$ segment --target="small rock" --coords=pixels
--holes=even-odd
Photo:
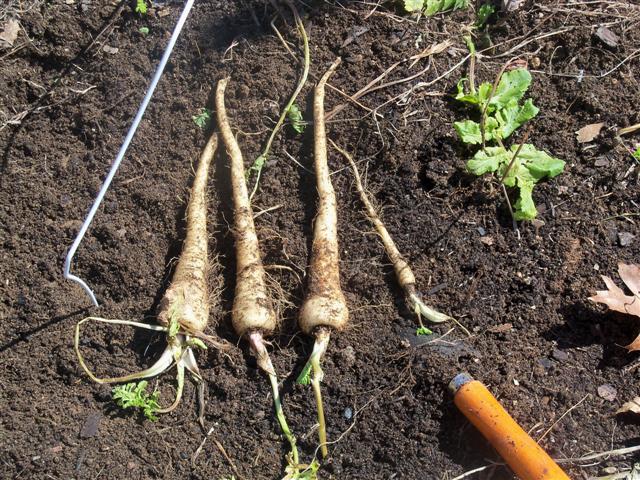
[[[494,241],[492,237],[490,236],[484,236],[480,238],[480,241],[484,244],[488,246],[490,246],[494,244]]]
[[[112,47],[108,45],[104,45],[102,49],[105,52],[111,54],[117,54],[119,50],[117,47]]]
[[[619,41],[619,37],[608,28],[604,26],[600,26],[596,32],[596,36],[604,43],[610,47],[614,48],[617,47]]]
[[[480,235],[483,236],[486,234],[486,230],[482,227],[478,227],[477,230]]]
[[[553,369],[553,363],[547,358],[540,358],[538,361],[538,363],[546,370],[550,370],[552,367]]]
[[[553,349],[552,356],[552,357],[558,361],[563,362],[567,361],[569,358],[569,356],[567,352],[557,349]]]
[[[343,415],[346,420],[351,420],[351,419],[353,416],[353,412],[352,408],[349,407],[345,408]]]
[[[617,396],[617,391],[612,385],[608,384],[603,384],[597,388],[597,392],[600,397],[606,400],[611,402],[615,400]]]
[[[618,472],[618,470],[616,467],[610,466],[611,467],[606,467],[603,469],[603,473],[610,475],[614,474]]]
[[[81,438],[90,438],[96,435],[98,431],[100,422],[102,418],[102,414],[99,412],[92,412],[87,418],[81,430],[80,435]]]
[[[628,232],[619,232],[617,236],[618,238],[618,242],[621,247],[625,247],[630,245],[633,241],[635,239],[635,235],[632,234]]]
[[[606,167],[610,165],[609,159],[605,156],[602,156],[595,160],[594,165],[597,167]]]

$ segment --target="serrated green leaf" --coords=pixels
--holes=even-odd
[[[476,21],[475,26],[480,29],[484,27],[486,23],[489,18],[495,11],[495,6],[489,3],[485,3],[478,9]]]
[[[211,118],[212,113],[209,109],[205,108],[201,108],[197,114],[192,117],[193,123],[200,128],[206,128]]]
[[[138,383],[130,383],[118,386],[113,389],[112,394],[113,398],[117,405],[124,409],[131,408],[138,408],[142,409],[144,416],[152,421],[158,420],[155,414],[160,408],[159,403],[159,393],[155,390],[151,395],[146,392],[147,381],[143,380]]]
[[[147,7],[146,0],[136,0],[136,3],[135,12],[140,14],[143,15],[147,13]]]
[[[512,102],[518,102],[522,97],[528,88],[531,82],[531,75],[527,69],[519,68],[504,73],[500,79],[495,91],[489,102],[491,106],[497,109],[504,108]]]
[[[489,172],[495,172],[504,163],[509,161],[511,157],[504,147],[487,147],[486,149],[478,151],[467,163],[467,169],[472,173],[479,176]]]
[[[526,122],[534,117],[538,114],[539,110],[533,103],[532,99],[528,99],[522,106],[518,105],[517,101],[513,100],[504,108],[498,110],[495,114],[495,118],[499,124],[499,128],[496,133],[499,138],[504,139],[508,138],[514,131]]]
[[[405,11],[410,12],[414,12],[422,10],[424,6],[424,0],[404,0],[404,7]]]

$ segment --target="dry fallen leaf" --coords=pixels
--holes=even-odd
[[[7,45],[11,47],[17,38],[20,29],[18,21],[11,19],[6,22],[0,35],[0,46]]]
[[[578,143],[583,143],[590,142],[598,136],[600,132],[604,125],[604,123],[595,123],[593,124],[589,124],[575,132],[576,134]]]
[[[621,414],[631,412],[631,413],[640,414],[640,397],[635,397],[634,399],[622,405],[622,407],[617,410],[615,414]]]
[[[615,284],[612,279],[606,276],[601,276],[607,287],[607,290],[597,291],[595,296],[588,298],[593,301],[606,304],[611,310],[636,316],[640,319],[640,265],[630,265],[618,263],[618,272],[620,277],[633,295],[626,295],[624,291]],[[640,351],[640,334],[631,344],[624,347],[631,351]]]

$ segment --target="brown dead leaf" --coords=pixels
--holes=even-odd
[[[18,21],[11,19],[6,22],[0,35],[0,46],[7,45],[11,47],[17,38],[20,28]]]
[[[605,123],[595,123],[587,125],[576,131],[577,141],[579,143],[586,143],[591,141],[595,139],[599,134]]]
[[[607,290],[601,291],[597,291],[595,296],[589,297],[591,301],[605,304],[612,310],[619,312],[636,316],[640,319],[640,265],[635,265],[618,263],[618,272],[620,277],[633,295],[626,295],[624,291],[615,284],[612,279],[606,276],[601,276],[607,287]],[[640,334],[631,344],[624,347],[631,351],[640,351]]]
[[[622,407],[617,410],[615,414],[621,414],[630,412],[640,415],[640,397],[635,397],[634,399],[622,405]]]

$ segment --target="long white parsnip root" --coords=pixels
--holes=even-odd
[[[388,256],[392,263],[397,280],[404,292],[409,309],[416,314],[421,328],[426,329],[422,321],[422,317],[434,323],[439,323],[455,319],[447,315],[439,312],[425,304],[416,290],[416,279],[408,263],[401,254],[364,189],[358,169],[351,155],[332,141],[332,145],[348,160],[353,171],[356,189],[365,208],[366,214],[378,234]]]
[[[320,384],[323,378],[321,360],[326,351],[332,330],[341,330],[347,325],[349,314],[345,298],[340,286],[339,259],[340,261],[337,233],[337,209],[335,193],[331,181],[327,158],[327,142],[324,115],[325,84],[340,62],[339,57],[321,78],[315,88],[313,105],[314,121],[314,160],[318,198],[318,211],[314,224],[312,249],[308,273],[307,294],[301,309],[298,322],[302,332],[316,336],[312,353],[298,380],[300,384],[311,382],[316,400],[319,429],[318,429],[320,448],[323,457],[328,456],[325,419]]]
[[[223,343],[204,333],[209,317],[209,288],[207,280],[208,268],[207,199],[206,193],[209,168],[217,147],[217,135],[213,134],[208,141],[201,155],[194,179],[186,214],[186,235],[181,253],[171,283],[161,301],[157,317],[159,325],[146,324],[132,321],[107,319],[96,317],[89,317],[82,320],[77,324],[75,332],[75,350],[80,364],[89,377],[98,384],[129,382],[159,375],[168,369],[175,363],[177,370],[176,398],[170,406],[157,410],[158,413],[166,413],[175,409],[181,400],[183,390],[185,369],[189,371],[198,385],[199,397],[199,418],[202,424],[204,408],[204,381],[199,371],[193,351],[196,348],[206,348],[203,340],[219,348],[228,348]],[[97,378],[87,366],[80,351],[80,326],[89,321],[132,326],[166,333],[167,347],[154,365],[142,371],[119,377]]]
[[[296,440],[287,423],[280,396],[277,376],[265,344],[264,335],[272,333],[276,326],[276,317],[266,285],[266,276],[262,261],[245,179],[244,160],[238,143],[232,132],[226,112],[224,97],[228,79],[218,81],[215,98],[217,119],[222,138],[229,156],[231,166],[230,171],[234,211],[234,234],[236,253],[236,282],[232,318],[232,324],[239,337],[247,339],[261,369],[268,375],[271,385],[276,416],[282,431],[290,445],[290,451],[287,457],[287,479],[314,478],[302,473],[308,466],[300,464]]]

